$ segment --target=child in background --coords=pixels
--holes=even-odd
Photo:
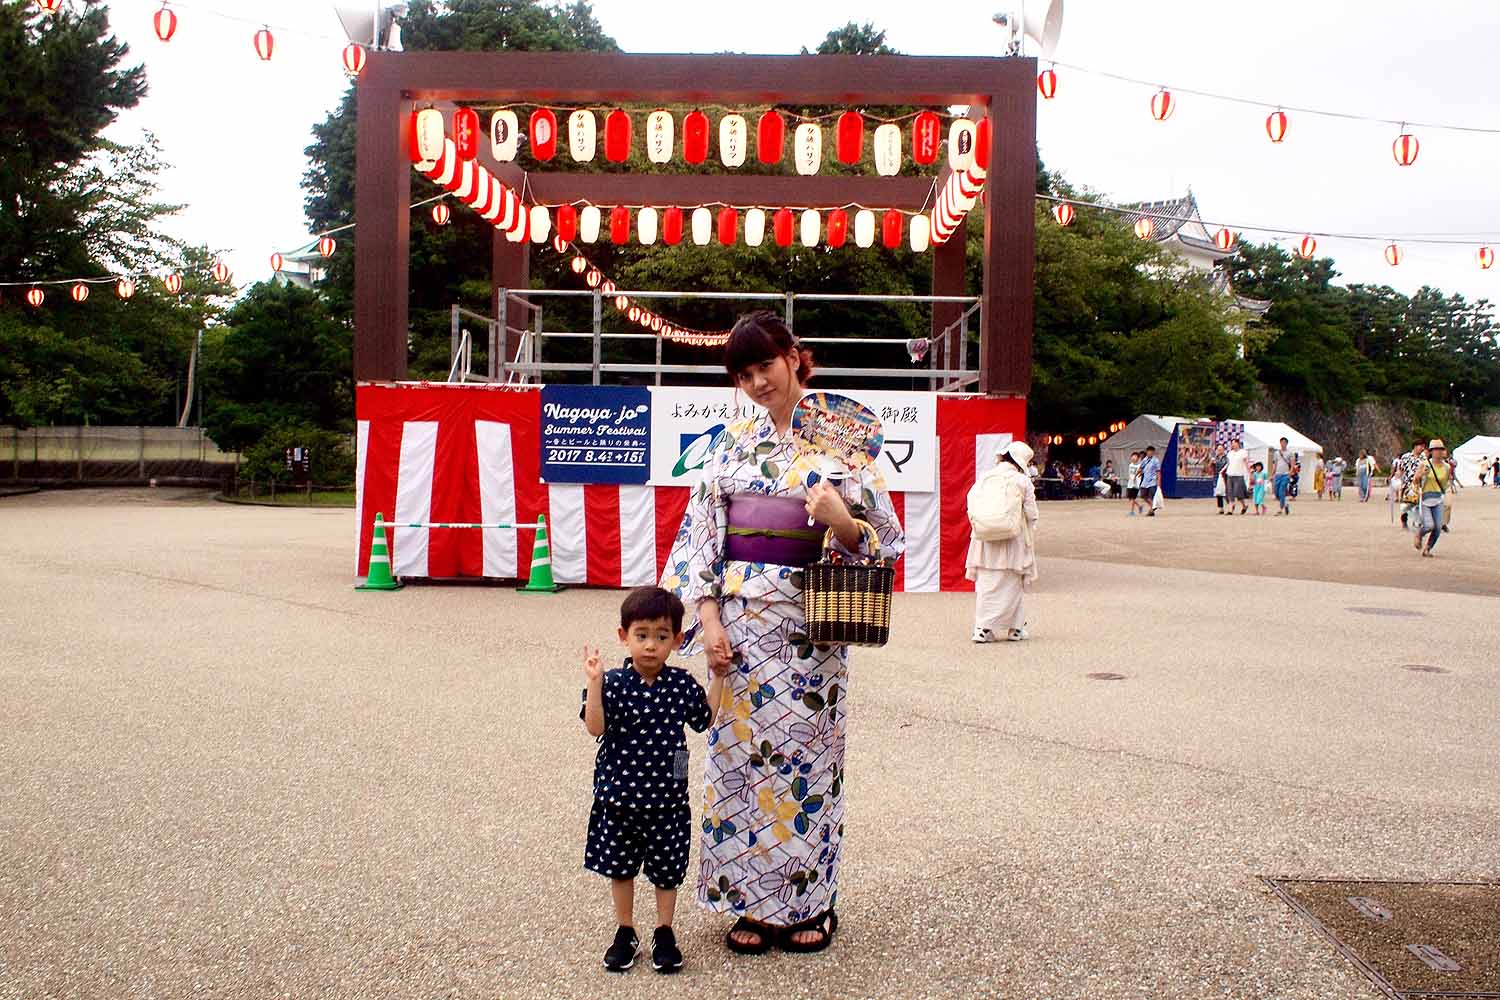
[[[600,740],[594,771],[594,794],[585,853],[585,868],[609,878],[618,930],[604,957],[605,969],[622,973],[633,966],[641,944],[633,922],[634,880],[642,868],[655,889],[657,924],[653,939],[652,964],[659,973],[677,972],[683,961],[672,927],[678,888],[685,877],[692,831],[692,815],[687,792],[688,752],[683,727],[702,733],[711,725],[722,693],[723,677],[713,676],[707,693],[689,671],[667,665],[666,659],[680,644],[684,606],[678,597],[656,586],[633,589],[622,604],[618,637],[629,653],[622,666],[605,672],[598,650],[584,649],[587,684],[581,716],[589,733]]]
[[[1252,465],[1252,499],[1257,515],[1265,515],[1265,497],[1268,479],[1263,463],[1257,462]]]

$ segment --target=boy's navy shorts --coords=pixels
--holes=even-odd
[[[686,803],[659,808],[624,807],[612,805],[596,799],[591,810],[585,856],[585,869],[612,879],[633,880],[644,866],[645,876],[655,888],[667,890],[678,888],[685,879],[692,827],[691,807]]]

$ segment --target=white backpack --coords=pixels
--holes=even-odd
[[[968,511],[973,537],[981,541],[992,542],[1008,541],[1022,535],[1024,530],[1023,492],[1023,478],[1018,474],[994,473],[982,477],[969,492]]]

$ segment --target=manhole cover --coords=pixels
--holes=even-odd
[[[1428,664],[1403,664],[1402,669],[1413,672],[1437,674],[1445,674],[1450,672],[1446,669],[1439,666]]]
[[[1266,884],[1295,911],[1308,920],[1388,998],[1399,1000],[1422,998],[1500,998],[1500,887],[1490,883],[1381,882],[1265,878]]]
[[[1086,675],[1088,679],[1104,681],[1116,681],[1125,679],[1125,675],[1111,672],[1094,672]]]
[[[1368,615],[1392,617],[1424,617],[1426,613],[1407,609],[1359,606],[1353,606],[1346,609],[1351,612]]]

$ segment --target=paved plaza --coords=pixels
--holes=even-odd
[[[577,718],[583,641],[613,649],[619,593],[578,588],[552,597],[487,586],[421,585],[392,594],[354,591],[353,512],[230,506],[189,491],[78,491],[0,498],[0,997],[783,998],[1248,998],[1362,1000],[1379,996],[1350,963],[1264,886],[1259,876],[1478,881],[1500,878],[1500,655],[1500,491],[1466,490],[1434,560],[1420,560],[1379,503],[1298,501],[1294,517],[1215,517],[1211,501],[1170,503],[1162,519],[1126,518],[1123,505],[1100,501],[1044,504],[1030,643],[972,646],[970,595],[898,595],[892,645],[853,653],[846,846],[836,943],[822,956],[731,957],[719,944],[727,924],[683,897],[677,927],[688,965],[670,980],[642,965],[617,978],[599,966],[613,930],[605,882],[581,869],[594,745]],[[648,893],[640,892],[639,925],[651,926]],[[705,746],[693,738],[695,784]]]

